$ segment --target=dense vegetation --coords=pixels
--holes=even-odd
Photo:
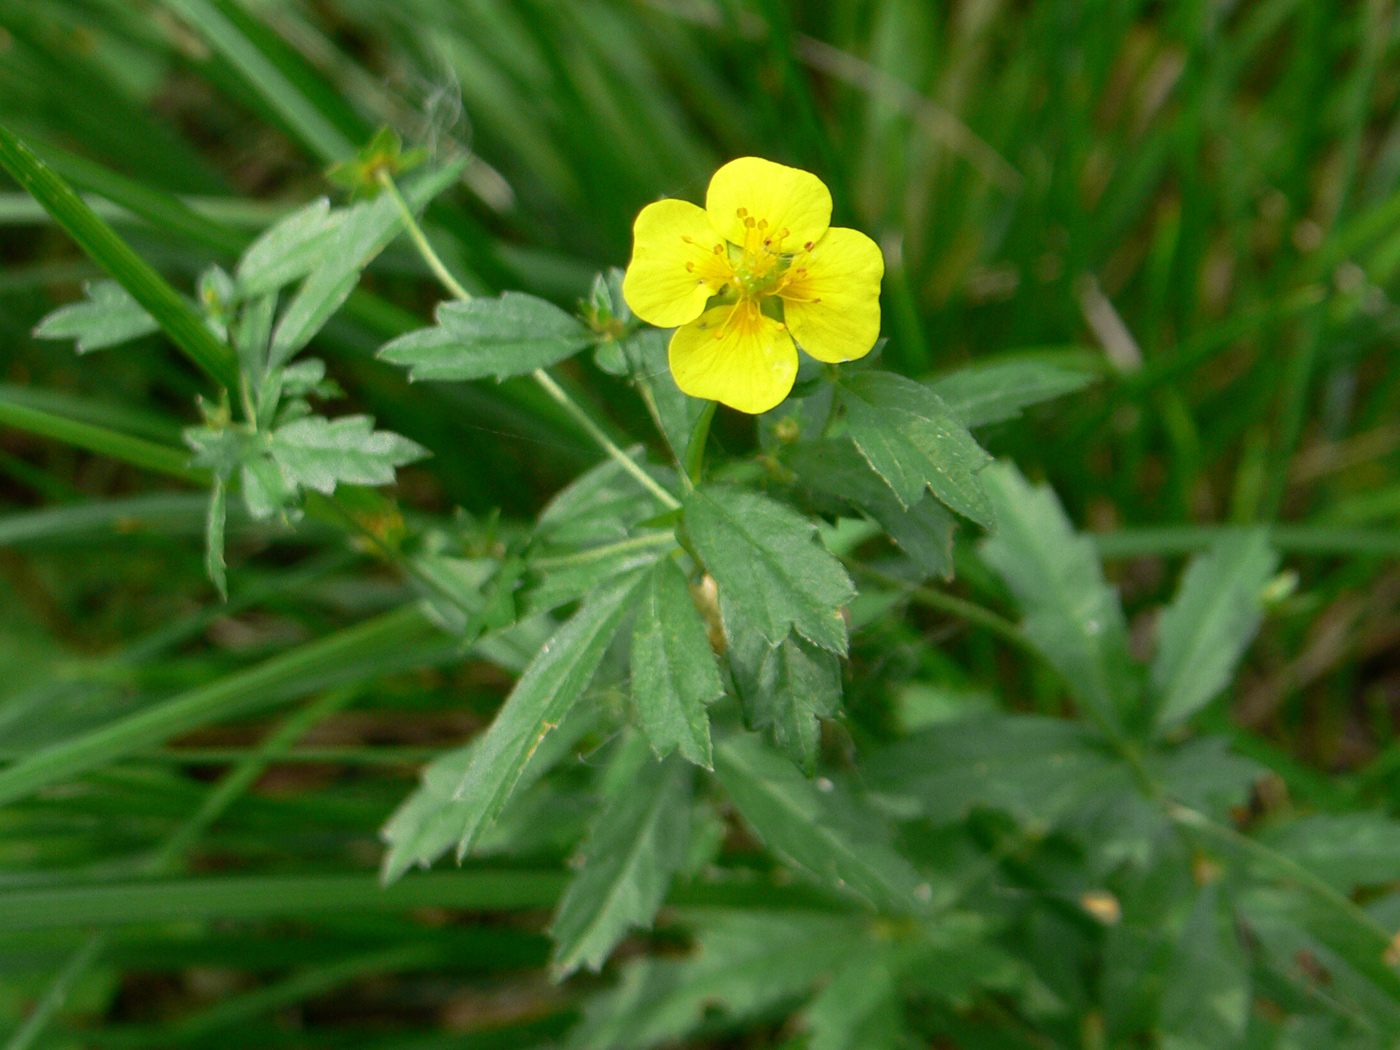
[[[1393,1049],[1400,1031],[1400,574],[1400,310],[1400,12],[1384,0],[1147,4],[1131,0],[932,3],[925,0],[25,0],[0,5],[0,346],[0,1047],[643,1048],[647,1047]],[[758,418],[686,398],[666,370],[666,336],[633,318],[620,291],[638,209],[664,195],[701,202],[711,172],[736,156],[762,156],[820,174],[840,224],[872,235],[884,252],[883,343],[860,363],[802,367],[790,400]]]

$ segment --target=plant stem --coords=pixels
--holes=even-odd
[[[401,218],[410,237],[424,260],[437,278],[454,297],[461,301],[469,301],[472,297],[450,272],[429,242],[394,180],[387,170],[380,169],[377,176],[379,183],[390,196],[399,210]]]
[[[698,485],[701,480],[705,453],[711,424],[717,409],[717,401],[707,401],[696,422],[686,450],[684,475],[692,485]]]
[[[679,501],[640,467],[635,460],[616,445],[578,403],[542,369],[535,369],[531,376],[555,401],[559,403],[603,450],[669,509],[680,508]],[[445,288],[459,301],[470,301],[473,297],[452,275],[430,244],[388,171],[380,170],[378,180],[396,204],[409,236],[429,267]]]
[[[548,374],[544,369],[536,369],[532,374],[535,381],[567,411],[571,414],[576,421],[618,464],[654,495],[667,509],[678,509],[681,505],[677,499],[639,466],[634,459],[613,443],[591,418]]]

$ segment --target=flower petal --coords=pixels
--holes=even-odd
[[[676,384],[688,395],[717,401],[752,415],[762,413],[781,403],[793,387],[797,370],[797,353],[791,338],[781,323],[762,314],[754,303],[743,303],[733,306],[719,306],[706,311],[696,322],[678,329],[669,344],[669,361]]]
[[[643,320],[658,327],[670,328],[696,320],[708,299],[722,288],[732,274],[722,237],[717,236],[703,209],[686,201],[667,199],[643,207],[634,224],[634,250],[623,281],[623,294],[632,311]]]
[[[812,250],[797,256],[792,261],[789,281],[779,293],[784,301],[784,317],[793,337],[805,352],[821,362],[838,363],[857,359],[869,353],[879,336],[881,317],[879,296],[885,261],[876,242],[857,230],[832,227]]]
[[[746,244],[746,237],[753,237],[744,224],[746,218],[767,224],[765,234],[775,236],[786,230],[780,250],[790,252],[801,250],[805,243],[816,243],[828,229],[833,204],[830,191],[818,177],[808,172],[759,158],[745,157],[727,163],[713,175],[707,192],[706,209],[715,230],[735,244],[756,250],[757,244]]]

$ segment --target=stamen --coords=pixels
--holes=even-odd
[[[808,251],[812,250],[814,246],[814,242],[810,241],[804,243],[804,250]]]
[[[694,244],[695,242],[691,236],[682,234],[680,239],[685,243],[690,244]]]
[[[763,229],[767,227],[768,223],[766,219],[758,220],[757,226],[759,229]]]
[[[756,221],[752,217],[744,218],[744,226],[749,229],[755,229],[757,225]]]
[[[748,214],[747,208],[743,207],[739,207],[736,211],[737,216],[742,219],[746,217]]]
[[[695,272],[695,263],[692,261],[688,261],[685,265],[687,272]]]
[[[724,253],[723,246],[719,244],[716,244],[713,249],[713,253],[716,255],[721,255]]]

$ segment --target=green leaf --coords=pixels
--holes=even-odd
[[[597,972],[619,942],[634,928],[650,927],[676,873],[685,862],[690,834],[691,769],[677,757],[654,762],[643,744],[638,762],[635,750],[624,747],[617,758],[627,775],[618,782],[596,818],[581,857],[582,862],[562,898],[550,930],[555,943],[552,967],[556,978],[563,978],[583,965]]]
[[[387,194],[347,209],[322,251],[319,262],[293,297],[274,330],[269,353],[269,368],[275,368],[284,363],[309,342],[346,300],[359,281],[360,273],[401,231],[402,219],[394,200]],[[457,180],[466,162],[462,159],[425,173],[403,188],[403,195],[415,212]]]
[[[594,337],[580,321],[547,301],[518,292],[507,291],[498,298],[442,302],[436,312],[437,326],[409,333],[381,347],[378,357],[389,362],[409,367],[411,380],[457,381],[495,377],[498,381],[558,363],[589,344]]]
[[[1256,633],[1263,613],[1261,593],[1277,568],[1278,556],[1270,546],[1266,529],[1255,529],[1226,534],[1205,554],[1192,559],[1185,572],[1175,598],[1160,618],[1158,648],[1151,666],[1151,680],[1161,702],[1156,712],[1157,731],[1166,732],[1198,712],[1226,687],[1243,652]]]
[[[1215,884],[1200,890],[1178,938],[1173,958],[1168,964],[1158,1024],[1162,1050],[1227,1050],[1245,1045],[1244,1036],[1251,1012],[1249,963],[1235,933],[1233,920],[1221,911]]]
[[[621,349],[629,363],[632,380],[649,391],[663,435],[677,460],[683,462],[692,432],[705,404],[704,400],[691,397],[680,390],[671,373],[668,356],[669,332],[644,327],[624,340]]]
[[[948,507],[991,530],[996,526],[995,513],[977,475],[991,460],[960,421],[934,392],[914,381],[888,372],[872,371],[849,376],[840,388],[852,440],[904,507],[915,505],[926,487]]]
[[[186,428],[181,435],[194,454],[190,459],[190,466],[207,470],[217,478],[228,478],[236,471],[247,455],[250,444],[248,435],[244,431],[231,427],[206,426]]]
[[[958,521],[931,495],[925,495],[911,506],[902,505],[849,439],[830,439],[798,445],[787,461],[809,488],[848,501],[882,527],[924,572],[947,579],[953,575],[952,544]]]
[[[836,714],[842,695],[840,658],[807,642],[792,632],[776,647],[770,647],[762,637],[731,617],[726,624],[728,650],[735,680],[749,724],[755,729],[771,728],[776,742],[809,777],[815,772],[821,736],[820,718]]]
[[[900,953],[897,946],[888,942],[863,945],[851,953],[805,1010],[803,1016],[811,1035],[808,1050],[891,1050],[900,1044],[904,1030],[901,999],[896,977]]]
[[[700,934],[697,952],[683,960],[643,958],[628,965],[620,987],[595,998],[586,1008],[585,1018],[567,1044],[570,1050],[642,1050],[678,1042],[700,1025],[708,1008],[719,1008],[735,1024],[805,993],[860,943],[861,927],[847,918],[797,913],[785,914],[751,910],[723,915]]]
[[[255,520],[265,520],[288,510],[295,503],[298,491],[296,483],[287,470],[274,460],[263,456],[255,456],[244,461],[240,469],[240,493],[250,516]]]
[[[928,728],[872,756],[866,770],[873,788],[887,795],[904,797],[916,804],[923,817],[938,824],[960,821],[978,807],[1003,811],[1021,823],[1050,828],[1105,796],[1137,790],[1129,770],[1107,747],[1102,738],[1090,728],[1066,720],[1035,716],[999,715],[958,720]]]
[[[1106,584],[1091,539],[1076,534],[1053,492],[1047,486],[1032,487],[1013,465],[998,463],[982,473],[1000,523],[999,532],[981,543],[981,556],[1002,576],[1022,607],[1024,632],[1063,676],[1073,697],[1113,725],[1133,706],[1140,684],[1128,652],[1126,625],[1116,591]]]
[[[84,283],[85,300],[63,306],[46,316],[33,331],[36,338],[76,340],[76,349],[79,354],[120,344],[159,330],[156,320],[114,280]]]
[[[880,834],[881,819],[828,780],[820,787],[807,780],[789,763],[752,734],[728,740],[716,749],[716,775],[738,810],[753,829],[775,853],[819,884],[853,895],[875,906],[902,912],[924,911],[931,900],[931,887]]]
[[[552,729],[556,728],[585,691],[638,590],[639,578],[633,575],[613,581],[587,600],[575,615],[543,646],[523,673],[490,726],[477,740],[477,747],[454,795],[464,803],[458,854],[465,857],[486,826],[496,819],[535,749]]]
[[[1380,813],[1368,812],[1307,815],[1268,829],[1259,836],[1261,842],[1316,874],[1342,893],[1351,894],[1359,887],[1372,887],[1392,884],[1400,871],[1400,823]]]
[[[268,294],[305,277],[327,259],[332,241],[347,214],[341,210],[331,211],[328,198],[322,197],[286,216],[262,233],[244,252],[235,271],[236,282],[240,294],[245,300]]]
[[[685,758],[708,769],[713,767],[707,705],[725,695],[703,618],[696,605],[685,576],[671,558],[661,558],[647,577],[634,626],[631,663],[632,693],[640,724],[659,758],[678,748]]]
[[[686,496],[684,524],[693,546],[718,584],[721,612],[751,627],[772,646],[780,645],[791,628],[820,647],[842,654],[847,649],[847,629],[841,607],[855,595],[855,589],[840,563],[815,540],[816,526],[795,512],[756,493],[733,489],[696,489]]]
[[[476,751],[478,740],[474,739],[465,745],[440,756],[422,769],[419,787],[408,795],[381,829],[381,837],[388,847],[380,867],[381,882],[386,886],[395,882],[412,866],[429,867],[460,842],[473,815],[470,802],[456,797],[457,789],[466,775]],[[597,720],[575,715],[555,732],[548,734],[529,760],[515,787],[516,799],[568,755],[583,736],[596,726]]]
[[[72,189],[6,128],[0,125],[0,164],[42,205],[92,259],[105,269],[160,325],[181,350],[221,384],[235,390],[239,380],[234,353],[214,336],[199,313],[123,241]]]
[[[1051,361],[1034,359],[1012,359],[975,364],[930,382],[928,386],[969,429],[1015,418],[1027,406],[1067,395],[1081,389],[1098,380],[1093,373],[1067,368]]]
[[[227,512],[226,501],[226,487],[223,479],[216,476],[211,493],[206,521],[205,539],[206,547],[206,570],[222,600],[227,601],[228,597],[225,555],[225,528]]]
[[[424,458],[429,452],[410,440],[388,431],[375,431],[373,419],[363,414],[331,420],[314,416],[296,420],[278,428],[269,438],[268,448],[277,463],[298,483],[326,494],[332,493],[338,483],[366,485],[385,485],[394,482],[396,467]]]

